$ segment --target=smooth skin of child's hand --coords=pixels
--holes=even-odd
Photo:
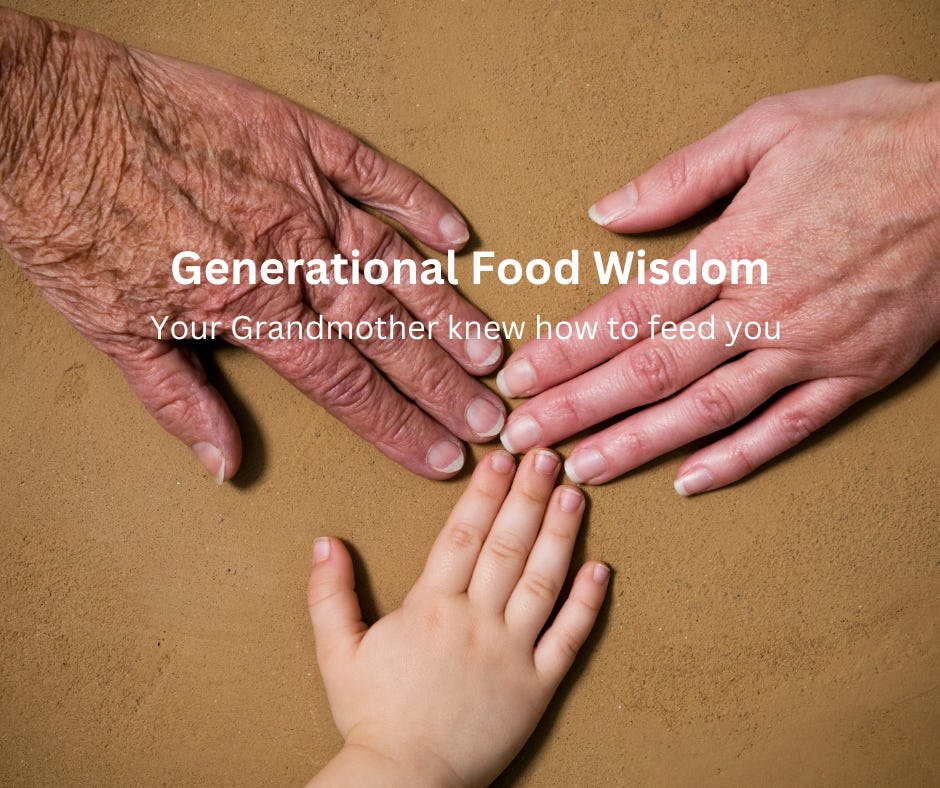
[[[576,487],[555,486],[560,460],[551,450],[535,449],[523,459],[513,482],[514,459],[500,450],[483,459],[432,548],[425,569],[400,608],[368,628],[361,619],[349,553],[337,538],[316,539],[308,600],[316,641],[317,656],[335,723],[346,742],[339,754],[310,782],[311,786],[485,786],[504,769],[529,737],[594,624],[606,592],[610,571],[602,562],[583,565],[553,623],[543,632],[567,573],[584,508],[584,497]]]

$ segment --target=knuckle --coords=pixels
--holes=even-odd
[[[573,661],[579,651],[581,644],[580,640],[575,633],[569,630],[563,630],[558,633],[556,642],[558,650],[564,659],[568,662]]]
[[[322,405],[329,410],[354,411],[371,403],[376,393],[376,379],[369,364],[359,364],[352,368],[347,365],[340,367],[318,382],[318,397]]]
[[[483,536],[479,528],[464,520],[460,520],[453,523],[449,526],[447,536],[448,541],[451,548],[456,551],[478,551],[482,545],[483,540]]]
[[[488,543],[488,550],[499,563],[505,564],[516,565],[523,562],[528,554],[528,547],[520,538],[511,532],[505,531],[499,531],[492,534]]]
[[[731,464],[739,477],[751,473],[759,464],[744,444],[736,444],[730,448]]]
[[[667,186],[670,191],[674,193],[680,192],[686,187],[689,177],[687,160],[685,155],[680,152],[667,157],[664,163]]]
[[[559,584],[540,572],[530,570],[525,573],[522,580],[524,589],[527,593],[541,601],[550,603],[554,601],[560,589]]]
[[[652,346],[631,356],[626,369],[631,379],[627,383],[632,386],[639,386],[642,392],[655,399],[659,399],[675,390],[675,382],[676,378],[675,365],[668,353],[663,349]]]
[[[694,394],[693,401],[694,415],[715,429],[719,429],[735,422],[738,417],[736,405],[727,392],[718,386],[714,385],[708,385],[703,387]]]
[[[553,400],[547,410],[547,414],[551,422],[570,427],[576,427],[584,421],[585,415],[584,410],[579,401],[579,396],[576,391],[562,390]]]
[[[618,435],[616,445],[617,454],[624,457],[636,458],[645,456],[647,440],[644,435],[636,431],[630,430]]]
[[[816,428],[815,420],[804,411],[799,409],[791,409],[781,414],[779,425],[781,435],[788,445],[793,445],[800,442],[809,436]]]
[[[387,173],[388,166],[384,157],[372,148],[362,143],[357,143],[354,148],[347,164],[347,174],[357,182],[363,194],[368,195],[376,191],[379,185],[384,179]]]

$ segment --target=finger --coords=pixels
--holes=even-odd
[[[528,454],[521,462],[510,491],[494,522],[480,552],[468,589],[471,600],[494,610],[503,611],[511,592],[518,582],[539,529],[559,470],[559,457],[549,450],[539,449]]]
[[[673,283],[652,287],[632,281],[608,294],[573,318],[571,338],[561,340],[557,335],[529,341],[512,354],[497,376],[497,386],[505,397],[529,397],[569,380],[613,357],[650,335],[650,316],[659,315],[663,320],[682,321],[716,299],[721,287],[708,285],[689,286]],[[671,259],[678,260],[689,254],[691,246]]]
[[[415,251],[393,228],[370,215],[351,206],[342,214],[335,240],[337,246],[347,257],[352,256],[364,261],[374,258],[379,258],[390,264],[395,260],[414,260],[417,274],[415,285],[406,280],[398,284],[392,278],[384,287],[413,315],[424,324],[436,322],[438,327],[434,337],[438,344],[468,372],[477,376],[491,373],[501,361],[504,346],[498,336],[490,337],[483,330],[488,321],[485,315],[460,296],[450,284],[423,284],[420,279],[421,266],[424,256]]]
[[[367,628],[363,621],[355,588],[353,567],[349,553],[340,540],[329,537],[321,537],[315,540],[313,547],[313,565],[308,584],[308,607],[314,631],[318,662],[325,673],[331,661],[348,657],[361,639]]]
[[[346,130],[314,113],[306,113],[303,124],[311,152],[319,168],[338,190],[347,196],[373,207],[399,222],[420,240],[438,250],[460,249],[469,238],[469,231],[464,220],[450,202],[413,172],[362,142]]]
[[[725,310],[717,310],[710,316],[696,316],[692,321],[696,332],[693,338],[666,340],[658,336],[642,341],[605,363],[569,381],[544,392],[513,411],[501,436],[504,447],[511,452],[524,451],[535,445],[552,445],[591,426],[628,410],[658,401],[684,387],[746,348],[737,345],[730,347],[720,316]],[[712,316],[715,320],[715,338],[701,338],[709,335]]]
[[[520,581],[512,592],[506,607],[505,619],[509,627],[534,643],[552,611],[566,577],[584,509],[584,496],[576,487],[560,486],[554,491],[537,538],[527,561]]]
[[[466,490],[458,501],[431,549],[419,585],[443,594],[458,594],[466,591],[483,544],[510,488],[515,467],[514,457],[503,451],[498,450],[488,454],[476,467]]]
[[[183,346],[155,340],[143,340],[143,344],[132,348],[123,348],[117,353],[110,347],[109,352],[131,387],[149,412],[165,430],[189,446],[217,484],[231,478],[238,470],[242,449],[238,427],[229,409],[216,389],[207,383],[204,368],[194,353]]]
[[[612,426],[587,438],[576,446],[565,463],[566,474],[578,483],[601,484],[696,439],[728,427],[742,419],[783,388],[796,382],[793,371],[782,360],[779,352],[755,350],[715,370],[665,402],[643,409]]]
[[[819,379],[800,384],[782,396],[762,413],[727,437],[696,453],[681,465],[675,484],[676,491],[682,495],[691,495],[719,488],[742,478],[767,461],[796,445],[866,395],[855,380],[844,378],[834,379]]]
[[[582,567],[575,578],[570,593],[552,624],[540,639],[535,649],[534,660],[537,673],[551,688],[557,686],[570,668],[579,649],[583,645],[595,623],[603,601],[609,581],[610,571],[606,565],[598,562],[589,562]]]
[[[416,473],[431,479],[449,478],[460,470],[465,460],[463,444],[444,427],[402,396],[350,343],[342,340],[310,341],[274,341],[257,339],[233,341],[250,349],[277,372],[360,436],[374,445],[387,456]],[[300,307],[291,318],[306,323],[316,320],[316,314]]]
[[[710,135],[668,156],[631,182],[604,197],[589,209],[589,216],[596,222],[615,232],[645,232],[670,226],[693,215],[719,198],[730,193],[745,182],[762,157],[787,134],[794,124],[793,116],[783,108],[787,99],[777,98],[756,104]]]
[[[435,420],[463,439],[478,442],[493,439],[505,424],[505,407],[500,399],[484,385],[471,377],[431,338],[409,338],[413,319],[400,303],[383,288],[367,284],[331,284],[311,287],[309,297],[312,307],[330,321],[348,322],[352,335],[350,340],[357,350],[387,377],[395,387]],[[392,334],[382,338],[376,333],[361,333],[360,327],[377,326],[381,321]]]

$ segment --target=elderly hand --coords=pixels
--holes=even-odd
[[[511,452],[552,444],[622,413],[630,415],[577,443],[565,465],[568,475],[577,482],[603,483],[691,441],[738,424],[737,429],[689,457],[679,469],[675,489],[685,495],[728,485],[793,446],[853,404],[904,374],[940,337],[940,83],[916,84],[892,77],[874,77],[763,100],[710,136],[674,154],[591,208],[592,219],[617,232],[641,232],[668,227],[741,186],[729,207],[676,258],[695,248],[699,259],[765,258],[769,269],[767,284],[622,286],[576,317],[575,321],[647,324],[653,314],[670,321],[780,321],[780,338],[748,340],[667,340],[642,334],[634,341],[533,340],[513,354],[497,378],[504,395],[533,397],[511,414],[502,438]]]
[[[188,444],[218,482],[235,474],[241,458],[241,442],[233,417],[192,353],[175,341],[158,340],[150,314],[198,324],[218,321],[220,337],[243,345],[388,456],[430,479],[451,476],[464,464],[463,440],[482,441],[498,434],[505,420],[502,402],[472,377],[492,371],[501,359],[501,344],[487,339],[358,340],[298,341],[234,338],[231,319],[240,314],[267,321],[330,319],[357,322],[393,317],[405,321],[483,321],[483,315],[445,285],[180,285],[171,276],[171,261],[180,250],[197,250],[204,259],[330,259],[332,255],[423,259],[394,230],[350,201],[372,206],[437,250],[462,247],[468,237],[467,226],[449,202],[414,174],[320,116],[246,82],[201,66],[126,48],[96,34],[0,10],[0,240],[43,294],[96,346],[112,358],[149,411],[166,430]]]

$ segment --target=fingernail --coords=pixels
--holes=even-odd
[[[497,435],[502,429],[505,422],[505,417],[502,409],[483,397],[472,400],[465,413],[465,418],[470,429],[482,438],[488,438]]]
[[[630,182],[618,190],[606,196],[590,208],[588,212],[590,218],[598,224],[604,226],[631,213],[636,207],[638,200],[637,190],[634,184]]]
[[[514,454],[526,451],[541,442],[542,436],[542,431],[536,420],[526,414],[510,420],[500,437],[501,442],[506,450]]]
[[[715,484],[714,478],[708,469],[703,467],[699,467],[675,480],[674,487],[677,493],[683,496],[690,496],[703,492],[712,488]]]
[[[199,460],[204,466],[215,481],[218,486],[224,482],[226,465],[224,456],[218,448],[207,442],[196,442],[191,448]]]
[[[465,346],[467,355],[471,362],[476,365],[482,367],[488,367],[496,363],[500,358],[502,354],[502,344],[497,341],[491,340],[481,336],[468,338]]]
[[[562,491],[560,498],[560,507],[564,512],[573,513],[579,509],[583,500],[583,495],[577,490],[567,488]]]
[[[592,574],[593,580],[599,584],[604,584],[607,582],[610,575],[610,570],[608,566],[602,563],[595,564]]]
[[[492,452],[490,462],[492,467],[496,472],[504,474],[508,473],[514,468],[515,464],[513,456],[505,452],[497,450]]]
[[[565,471],[568,477],[576,483],[587,483],[605,473],[608,467],[606,459],[597,449],[591,447],[575,451],[568,459],[565,464]]]
[[[314,563],[319,563],[325,561],[329,558],[331,550],[331,540],[327,537],[320,537],[315,540],[313,546],[313,555]]]
[[[535,470],[539,473],[546,475],[555,475],[557,471],[559,461],[557,455],[547,450],[537,452],[534,463]]]
[[[520,359],[510,363],[497,374],[496,382],[499,390],[505,397],[516,397],[523,396],[534,388],[536,384],[535,372],[531,363],[525,359]]]
[[[464,464],[463,446],[451,440],[443,439],[434,444],[428,452],[426,459],[427,464],[433,469],[442,473],[453,473],[459,470]]]
[[[461,245],[469,239],[469,231],[467,226],[463,219],[454,214],[445,214],[439,222],[439,230],[442,236],[450,243],[456,245]]]

